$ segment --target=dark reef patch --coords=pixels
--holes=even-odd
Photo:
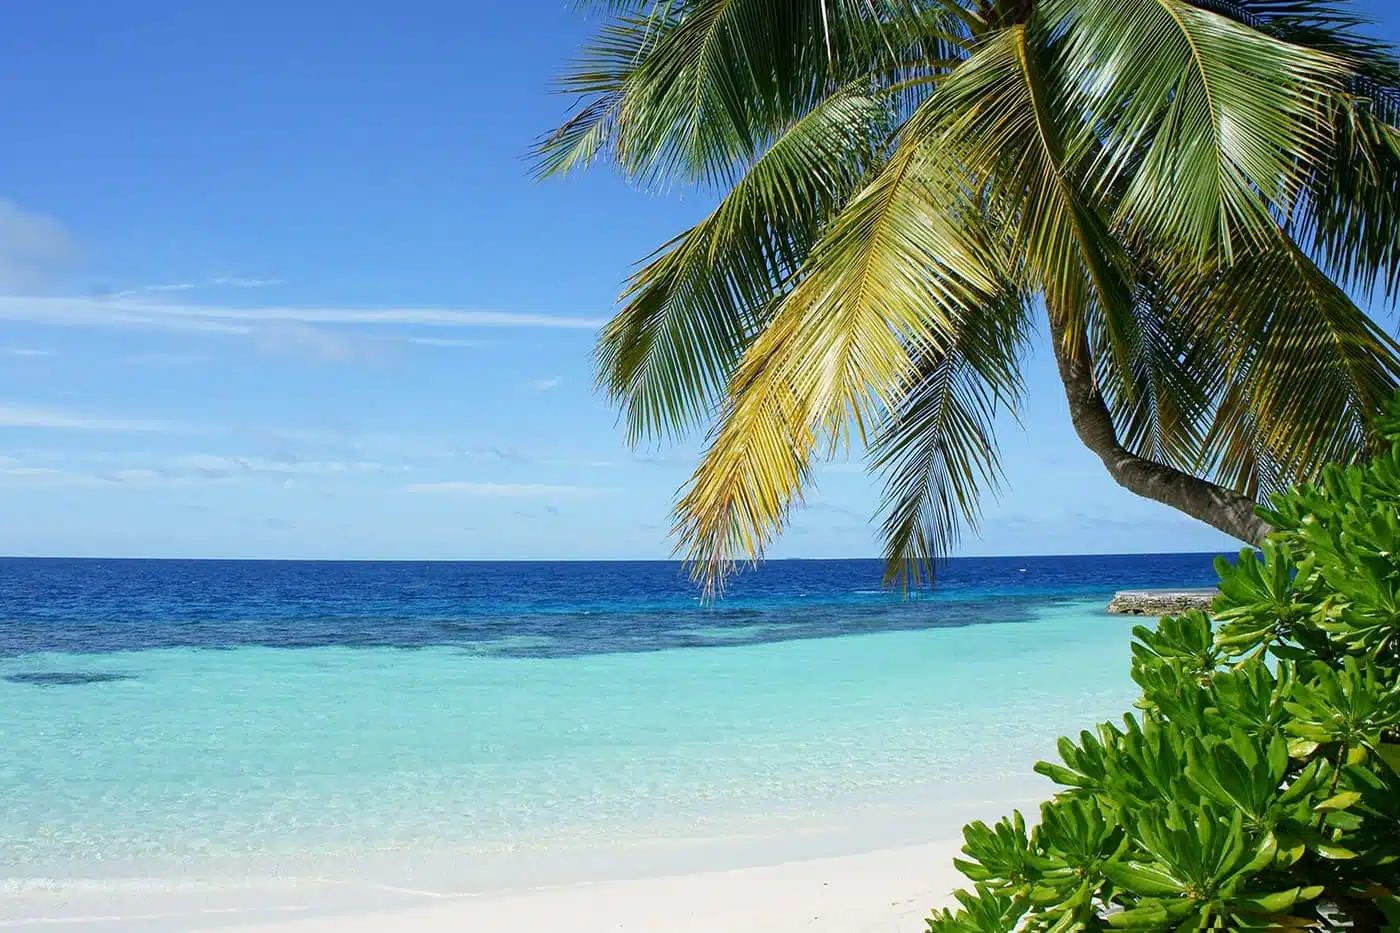
[[[39,671],[6,675],[3,679],[9,682],[41,686],[57,686],[82,685],[130,680],[135,679],[135,675],[122,673],[66,671]]]

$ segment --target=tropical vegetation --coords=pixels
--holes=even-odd
[[[1219,561],[1220,594],[1211,612],[1164,618],[1154,629],[1136,628],[1131,675],[1143,691],[1137,714],[1059,742],[1060,761],[1036,769],[1065,788],[1042,807],[1038,824],[1030,830],[1020,813],[993,826],[970,824],[959,866],[975,886],[958,894],[961,908],[937,912],[929,922],[930,933],[1129,930],[1400,930],[1400,406],[1379,424],[1392,448],[1365,466],[1327,467],[1319,483],[1274,497],[1265,517],[1275,529],[1258,556],[1247,548],[1235,564]]]
[[[578,101],[569,119],[536,146],[538,172],[558,176],[602,159],[644,187],[694,186],[716,201],[710,213],[655,251],[635,272],[595,351],[601,385],[616,403],[633,443],[666,443],[707,427],[707,450],[675,509],[679,547],[712,586],[739,560],[761,557],[800,503],[822,459],[860,448],[885,481],[884,546],[892,577],[917,584],[979,514],[979,502],[1002,481],[995,427],[1022,404],[1024,358],[1036,327],[1046,330],[1077,433],[1118,483],[1253,544],[1268,534],[1257,500],[1378,449],[1375,417],[1400,380],[1400,348],[1350,297],[1395,296],[1400,269],[1400,66],[1343,2],[1307,0],[598,0],[602,25],[561,83]]]

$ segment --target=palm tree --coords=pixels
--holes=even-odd
[[[1046,325],[1076,432],[1119,484],[1253,544],[1268,531],[1255,509],[1260,495],[1317,476],[1323,463],[1361,458],[1376,443],[1371,421],[1400,381],[1400,348],[1348,295],[1395,295],[1400,277],[1400,66],[1341,3],[1303,0],[616,0],[603,6],[604,22],[561,84],[579,100],[568,121],[536,145],[538,173],[558,176],[603,159],[644,188],[684,184],[717,194],[715,210],[660,248],[637,269],[595,350],[601,385],[618,406],[632,443],[670,442],[708,424],[708,448],[675,509],[680,548],[712,589],[739,560],[760,558],[812,482],[814,463],[858,444],[885,480],[885,552],[892,580],[919,585],[1002,480],[993,421],[1023,398],[1022,362],[1037,317]]]

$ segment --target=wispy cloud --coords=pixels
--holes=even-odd
[[[26,465],[9,458],[0,458],[0,486],[7,487],[36,488],[110,488],[120,486],[138,486],[147,487],[168,484],[179,480],[162,471],[138,468],[122,469],[102,474],[64,469],[49,466]]]
[[[563,315],[441,308],[242,307],[143,300],[121,295],[106,297],[41,297],[0,295],[0,319],[73,327],[150,328],[180,331],[198,331],[251,335],[273,325],[372,326],[417,326],[451,328],[533,328],[593,330],[604,322],[599,318]]]
[[[6,348],[0,349],[0,356],[5,356],[19,358],[35,358],[46,357],[54,355],[52,351],[43,349],[18,347],[16,348]]]
[[[870,517],[850,508],[820,501],[810,501],[801,507],[800,511],[811,513],[822,513],[850,518],[862,519],[868,521]]]
[[[414,493],[438,493],[487,498],[585,498],[599,495],[612,491],[603,488],[571,485],[503,483],[485,482],[439,482],[414,484],[404,487],[406,491]]]
[[[541,393],[550,391],[558,387],[562,382],[562,377],[557,377],[542,378],[533,380],[528,383],[529,388],[533,391]]]
[[[452,456],[457,459],[548,466],[594,468],[608,468],[616,465],[613,461],[581,456],[563,456],[532,453],[499,447],[479,449],[459,449],[452,452]]]
[[[61,411],[0,403],[0,427],[69,430],[125,432],[172,432],[181,430],[181,426],[168,422],[162,421],[96,417]]]
[[[114,293],[111,297],[118,298],[138,295],[144,293],[176,292],[193,290],[199,287],[196,283],[164,283],[162,284],[151,284]]]
[[[0,288],[29,288],[40,282],[72,255],[72,241],[63,226],[48,217],[22,210],[7,200],[0,199]]]
[[[0,484],[52,487],[139,487],[192,486],[238,482],[272,482],[287,488],[295,487],[300,479],[319,481],[359,480],[409,472],[409,467],[362,461],[274,461],[265,458],[200,454],[172,457],[155,454],[115,454],[100,452],[32,454],[26,461],[0,455]]]
[[[112,482],[124,485],[148,485],[162,483],[170,479],[170,474],[164,471],[142,468],[129,468],[116,471],[110,474],[106,474],[102,478]]]
[[[57,488],[106,486],[111,484],[96,476],[45,467],[21,466],[0,466],[0,486],[11,488]]]
[[[150,284],[119,291],[107,296],[110,299],[123,299],[150,293],[161,293],[184,292],[202,289],[227,288],[262,288],[284,284],[282,279],[264,279],[241,277],[217,277],[204,282],[182,282]]]
[[[193,470],[210,477],[237,475],[241,473],[257,473],[341,476],[377,474],[406,471],[406,467],[392,467],[379,462],[361,461],[348,462],[330,461],[273,460],[260,457],[241,457],[201,454],[178,458],[175,462],[176,467]]]
[[[271,287],[285,284],[285,280],[279,279],[266,279],[242,277],[217,277],[212,279],[210,284],[214,286],[237,288],[260,288]]]

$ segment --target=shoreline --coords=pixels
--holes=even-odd
[[[449,903],[343,916],[272,920],[224,928],[259,933],[385,933],[410,929],[420,933],[456,933],[463,930],[523,933],[646,931],[753,933],[873,933],[877,931],[919,930],[931,910],[948,902],[961,877],[951,864],[961,842],[943,841],[847,856],[788,862],[771,866],[620,881],[611,881],[462,898]]]
[[[921,929],[919,920],[963,883],[952,865],[964,824],[977,818],[992,822],[1016,808],[1029,813],[1051,790],[1049,782],[971,780],[929,787],[923,805],[865,809],[803,828],[773,822],[745,836],[698,838],[659,837],[628,845],[617,839],[566,848],[528,848],[495,857],[419,844],[352,863],[327,862],[319,872],[306,865],[284,872],[223,872],[183,878],[122,872],[119,876],[56,879],[0,893],[0,930],[63,930],[78,933],[196,933],[221,930],[278,933],[390,933],[394,931],[512,930],[520,933],[689,930],[760,931],[847,931]],[[685,925],[666,913],[685,905]]]
[[[966,883],[951,864],[961,844],[960,838],[879,849],[860,854],[794,859],[775,864],[558,885],[474,894],[451,894],[395,889],[397,903],[340,908],[246,903],[167,910],[138,910],[122,915],[95,910],[85,916],[0,922],[0,929],[58,929],[96,933],[202,933],[207,930],[240,933],[452,933],[465,930],[522,933],[597,933],[674,931],[700,933],[866,933],[920,930],[930,911],[951,901],[951,892]]]

